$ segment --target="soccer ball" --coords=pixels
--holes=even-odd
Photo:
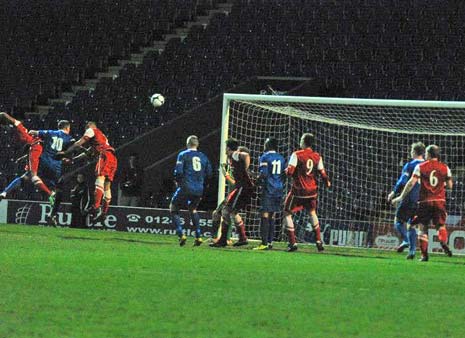
[[[150,97],[150,101],[152,105],[156,108],[157,108],[163,105],[165,101],[165,99],[162,94],[156,93]]]

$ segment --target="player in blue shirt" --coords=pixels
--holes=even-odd
[[[171,200],[170,209],[173,221],[176,227],[180,246],[185,245],[187,237],[183,232],[182,224],[179,213],[181,207],[188,207],[191,220],[196,229],[195,240],[194,245],[197,246],[201,245],[203,241],[199,234],[201,234],[199,220],[199,216],[196,210],[201,200],[204,191],[204,187],[206,179],[210,179],[212,175],[212,168],[210,162],[205,154],[197,150],[199,145],[198,136],[192,135],[187,138],[187,149],[178,154],[176,165],[174,172],[175,179],[178,187]]]
[[[282,176],[286,162],[283,156],[276,152],[278,147],[278,143],[276,139],[272,138],[268,138],[265,142],[264,147],[265,152],[261,156],[259,160],[259,169],[260,175],[258,181],[261,188],[260,208],[261,214],[261,231],[262,243],[255,249],[260,250],[264,250],[271,249],[275,231],[275,213],[281,211],[282,207],[282,199],[284,186]]]
[[[70,134],[70,122],[66,120],[62,120],[58,122],[58,130],[32,130],[29,132],[31,135],[40,137],[43,142],[43,151],[40,158],[39,171],[39,175],[45,179],[48,183],[48,186],[56,192],[49,198],[52,208],[50,218],[51,222],[56,225],[56,217],[57,211],[62,200],[62,160],[57,160],[56,157],[57,153],[64,150],[74,141],[72,136]]]
[[[410,222],[415,214],[417,207],[417,203],[419,198],[420,184],[416,184],[405,199],[397,206],[394,222],[395,227],[402,237],[402,242],[397,249],[398,252],[403,252],[405,248],[409,247],[409,252],[408,259],[413,259],[415,255],[417,234],[413,227],[408,226],[408,231],[405,224]],[[392,192],[388,196],[388,203],[397,195],[401,193],[403,188],[411,177],[416,166],[420,163],[424,161],[425,145],[421,142],[416,142],[411,145],[411,154],[412,160],[406,163],[403,168],[402,172],[395,185]]]

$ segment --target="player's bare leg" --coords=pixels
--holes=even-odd
[[[292,252],[297,250],[297,246],[295,234],[294,223],[292,217],[292,213],[288,211],[285,211],[283,221],[284,224],[288,233],[289,242],[287,252]]]
[[[16,125],[15,124],[17,120],[5,112],[1,112],[0,115],[0,124],[8,125],[8,124],[12,125]]]
[[[452,256],[452,253],[448,245],[447,246],[448,238],[448,233],[445,225],[440,225],[436,227],[437,229],[437,235],[440,242],[441,246],[444,251],[445,254],[450,257]]]
[[[235,244],[234,242],[233,246],[239,246],[248,245],[248,242],[247,237],[245,231],[245,226],[243,220],[237,212],[228,208],[227,209],[229,210],[230,214],[234,220],[236,231],[237,231],[239,235],[239,239]]]
[[[316,212],[316,210],[311,210],[310,213],[310,218],[312,225],[313,231],[315,232],[316,238],[316,246],[318,251],[320,252],[324,250],[323,243],[321,237],[321,233],[319,221]]]

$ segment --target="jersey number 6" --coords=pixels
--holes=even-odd
[[[202,168],[201,163],[201,159],[198,157],[196,156],[192,158],[192,162],[193,170],[199,172],[197,171],[201,171]]]

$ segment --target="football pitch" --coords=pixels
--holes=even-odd
[[[407,261],[404,254],[372,250],[359,250],[327,247],[325,252],[318,254],[313,246],[301,246],[297,252],[285,253],[283,244],[268,252],[252,251],[251,247],[214,249],[207,246],[193,247],[191,238],[185,247],[178,247],[176,237],[153,235],[11,225],[0,225],[0,337],[295,337],[465,337],[465,258],[432,255],[429,262]]]

